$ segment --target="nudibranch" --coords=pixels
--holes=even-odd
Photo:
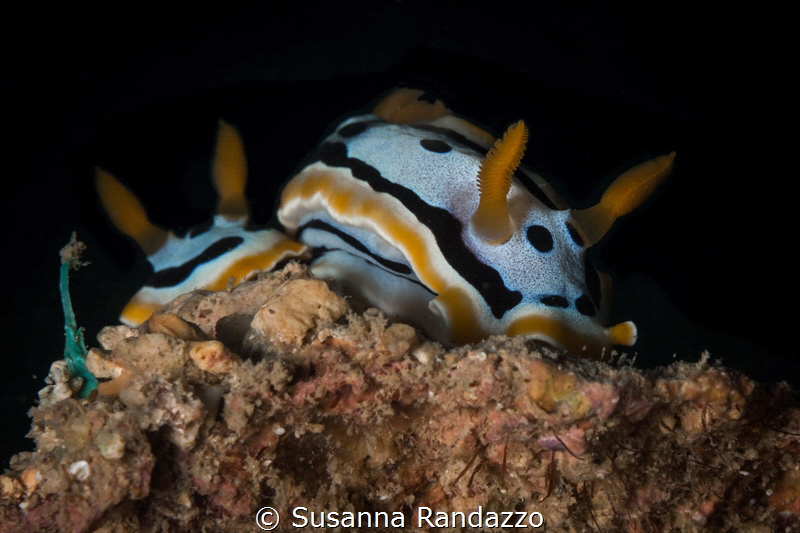
[[[196,289],[215,291],[237,284],[263,270],[268,270],[286,259],[302,257],[306,250],[305,246],[288,238],[282,233],[273,229],[249,229],[249,208],[244,194],[247,176],[247,165],[241,136],[235,128],[224,121],[219,121],[215,155],[212,165],[212,178],[219,196],[215,215],[211,224],[197,227],[182,237],[158,227],[149,220],[142,204],[114,175],[99,167],[95,169],[95,180],[100,200],[114,225],[123,233],[133,238],[145,253],[154,270],[148,281],[132,298],[121,312],[120,319],[125,325],[136,326],[147,320],[154,311],[181,295]]]
[[[151,224],[138,200],[112,175],[97,168],[97,184],[102,202],[118,229],[137,240],[155,269],[152,279],[135,295],[123,312],[120,320],[133,326],[147,319],[151,312],[181,293],[197,288],[217,290],[291,258],[309,258],[312,272],[338,289],[384,311],[388,317],[417,325],[432,338],[447,344],[473,343],[494,334],[525,335],[574,354],[596,356],[611,345],[634,345],[637,333],[632,321],[606,327],[611,282],[585,261],[586,249],[600,240],[618,218],[638,207],[670,172],[675,153],[651,159],[623,173],[607,188],[598,204],[586,209],[570,210],[549,183],[520,164],[529,132],[523,120],[514,124],[498,139],[465,119],[455,116],[443,103],[418,90],[400,88],[380,100],[371,113],[347,118],[312,154],[310,163],[288,181],[282,192],[277,215],[281,228],[250,231],[244,189],[246,165],[242,142],[236,129],[221,120],[212,174],[220,198],[212,226],[180,238]]]

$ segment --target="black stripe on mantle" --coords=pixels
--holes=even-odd
[[[497,270],[480,261],[470,252],[461,239],[462,224],[446,210],[427,204],[415,193],[409,189],[384,178],[377,169],[358,159],[348,157],[347,146],[341,142],[326,142],[321,145],[316,155],[318,160],[331,167],[342,167],[350,169],[353,176],[369,184],[376,192],[389,194],[398,200],[425,225],[430,229],[445,259],[455,271],[477,290],[489,306],[494,317],[499,319],[508,311],[521,302],[522,296],[519,291],[513,291],[507,288]]]
[[[413,273],[409,266],[399,262],[393,261],[372,252],[358,240],[349,234],[323,221],[314,219],[299,227],[295,236],[295,240],[302,240],[302,233],[307,229],[314,229],[331,233],[353,248],[370,257],[387,269],[391,270],[398,274],[409,275]]]
[[[158,288],[177,286],[188,278],[197,266],[215,259],[220,256],[232,250],[244,242],[244,238],[237,236],[233,236],[220,239],[209,246],[202,252],[198,255],[190,260],[178,266],[167,268],[154,272],[145,285],[149,287]]]

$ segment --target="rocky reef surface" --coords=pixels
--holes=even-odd
[[[520,338],[493,337],[479,344],[448,349],[426,340],[411,326],[389,322],[375,309],[359,313],[297,264],[226,291],[190,293],[165,306],[140,328],[106,327],[98,337],[101,347],[90,350],[86,365],[102,381],[95,395],[82,400],[64,361],[54,363],[37,407],[30,409],[36,451],[17,454],[0,480],[0,532],[255,531],[258,510],[269,507],[281,517],[277,530],[310,530],[321,521],[326,529],[440,531],[517,529],[513,525],[548,531],[738,531],[758,533],[800,530],[800,412],[785,384],[761,385],[732,370],[711,364],[708,358],[649,371],[637,370],[615,355],[605,362],[569,357]],[[275,518],[260,514],[262,527]]]

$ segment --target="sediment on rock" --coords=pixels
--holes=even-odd
[[[644,372],[629,367],[567,357],[518,338],[494,337],[475,345],[447,349],[426,340],[411,326],[388,323],[377,310],[355,315],[342,299],[296,264],[228,291],[190,293],[167,306],[137,330],[120,326],[105,329],[86,362],[103,383],[95,399],[78,399],[64,364],[55,363],[38,405],[31,410],[36,451],[17,454],[0,481],[0,531],[253,531],[257,510],[268,505],[280,513],[282,526],[303,522],[291,513],[335,512],[340,523],[347,515],[402,521],[403,530],[462,531],[461,521],[480,509],[481,529],[492,529],[491,513],[514,512],[545,523],[548,531],[780,531],[800,527],[800,413],[785,385],[758,385],[745,376],[702,360]]]

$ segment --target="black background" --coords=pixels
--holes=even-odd
[[[2,268],[2,460],[33,445],[24,436],[30,424],[27,415],[52,361],[63,356],[63,319],[57,292],[59,252],[74,229],[88,246],[85,258],[93,263],[72,276],[71,286],[78,322],[86,328],[90,346],[101,325],[115,323],[117,313],[149,273],[143,255],[110,228],[98,209],[91,182],[93,165],[101,163],[129,184],[142,198],[155,222],[180,230],[208,219],[215,201],[207,173],[218,116],[240,126],[248,153],[251,179],[248,189],[256,222],[268,221],[276,192],[333,123],[404,81],[437,91],[455,111],[497,132],[522,117],[532,129],[525,162],[550,178],[575,207],[591,206],[615,175],[642,160],[674,150],[678,153],[673,175],[644,207],[621,222],[597,248],[596,264],[615,275],[615,319],[633,319],[640,328],[636,365],[649,368],[679,359],[696,360],[703,350],[760,381],[799,383],[794,333],[798,330],[795,215],[798,209],[796,148],[796,63],[789,12],[782,3],[762,2],[753,7],[703,12],[680,4],[568,2],[556,3],[517,2],[471,7],[457,3],[398,2],[305,2],[284,11],[235,5],[180,11],[74,11],[73,6],[7,14],[2,23],[3,66],[0,87],[4,126],[0,171],[5,232]]]

